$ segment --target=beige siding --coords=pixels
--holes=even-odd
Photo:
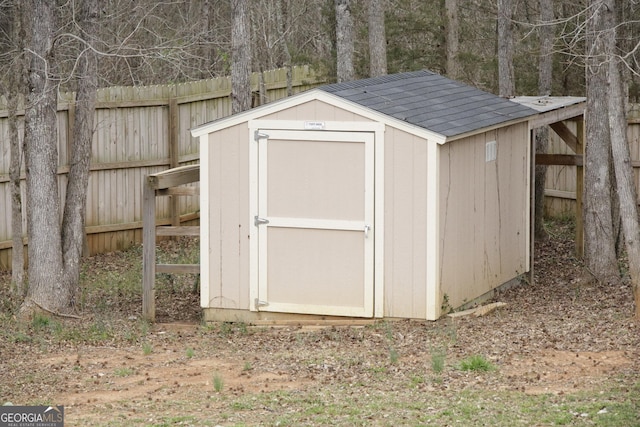
[[[249,309],[249,243],[248,239],[250,223],[249,218],[248,146],[249,142],[248,126],[244,123],[209,135],[209,156],[207,160],[211,178],[209,196],[210,215],[207,220],[210,227],[209,274],[209,283],[201,286],[209,286],[209,307],[220,308]]]
[[[456,307],[491,290],[524,272],[527,258],[526,237],[528,232],[527,225],[527,149],[528,131],[525,123],[449,143],[441,147],[439,216],[441,269],[440,278],[442,296],[446,296],[450,305]],[[497,160],[485,162],[485,145],[491,141],[497,141]]]
[[[305,103],[299,105],[294,108],[285,109],[278,112],[260,117],[260,119],[271,120],[286,120],[309,121],[370,121],[372,120],[356,114],[354,112],[343,109],[315,100]]]
[[[427,273],[426,269],[427,237],[426,231],[427,219],[427,141],[388,126],[385,135],[385,260],[384,316],[389,317],[426,318],[426,293]]]

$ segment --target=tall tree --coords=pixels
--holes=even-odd
[[[351,0],[335,0],[336,28],[337,73],[337,78],[338,82],[349,81],[354,79],[354,34],[353,21],[351,13]]]
[[[98,19],[98,0],[83,0],[79,5],[77,23],[83,42],[76,62],[77,78],[75,116],[70,156],[70,168],[67,181],[67,187],[62,226],[62,248],[66,280],[70,286],[77,286],[79,275],[80,260],[82,255],[85,232],[85,218],[87,191],[90,168],[91,150],[94,128],[95,108],[98,82],[97,69],[97,58],[94,50],[97,43],[95,32],[99,24]]]
[[[497,41],[498,77],[499,95],[505,97],[510,97],[515,96],[515,80],[513,64],[513,55],[514,45],[512,24],[513,8],[513,0],[498,0],[497,17]]]
[[[539,0],[540,12],[540,21],[538,29],[540,44],[540,49],[538,69],[538,94],[544,96],[550,96],[552,88],[553,52],[554,30],[552,22],[554,17],[553,10],[553,0]],[[544,195],[547,167],[543,165],[537,165],[535,168],[535,205],[534,234],[536,239],[547,239],[547,234],[543,225],[544,203]],[[535,130],[535,153],[547,153],[549,135],[549,128],[545,126]]]
[[[460,74],[459,59],[459,25],[458,4],[457,0],[445,0],[446,24],[446,36],[445,40],[446,46],[446,72],[448,77],[452,79],[458,79]]]
[[[84,238],[84,219],[93,127],[93,119],[97,84],[95,49],[91,44],[94,40],[93,33],[98,27],[98,0],[86,0],[76,4],[81,6],[79,10],[72,9],[73,21],[80,33],[72,39],[82,40],[79,54],[75,57],[77,85],[77,104],[70,156],[70,163],[62,224],[60,220],[61,206],[58,192],[57,107],[58,77],[54,74],[59,68],[55,59],[53,42],[57,27],[56,22],[55,5],[50,2],[32,0],[24,5],[25,22],[28,26],[27,50],[29,54],[28,96],[25,111],[24,141],[26,170],[29,252],[29,289],[21,310],[21,315],[27,317],[39,308],[59,315],[68,314],[74,304],[79,276],[79,264]]]
[[[56,144],[57,125],[56,121],[57,101],[57,83],[52,76],[53,43],[55,23],[55,5],[51,1],[29,0],[24,3],[25,22],[29,27],[26,33],[30,35],[27,44],[29,66],[27,103],[25,113],[24,145],[25,151],[28,227],[29,243],[28,248],[29,260],[29,287],[27,297],[20,311],[28,317],[38,307],[57,313],[61,313],[69,310],[72,300],[72,289],[69,283],[65,281],[62,253],[62,238],[60,226],[60,203],[58,195],[57,169],[58,153]]]
[[[616,32],[618,22],[614,21],[611,29],[603,35],[610,59],[608,63],[609,85],[607,102],[611,139],[611,146],[616,182],[616,194],[618,198],[626,251],[628,256],[629,272],[635,303],[635,316],[640,319],[640,226],[634,175],[627,136],[626,104],[625,100],[626,92],[623,88],[623,81],[621,77],[621,62],[616,43],[617,39]],[[616,2],[610,2],[606,7],[611,8],[616,7]]]
[[[591,16],[587,21],[586,34],[586,63],[587,105],[585,117],[586,125],[585,170],[584,185],[585,189],[583,211],[585,240],[584,255],[586,269],[596,280],[606,283],[615,283],[619,281],[612,216],[612,186],[610,165],[611,153],[610,125],[608,115],[602,113],[608,109],[608,58],[606,41],[603,35],[612,29],[614,18],[614,10],[608,3],[613,0],[590,0],[589,5]]]
[[[12,285],[16,295],[21,299],[25,297],[26,291],[24,246],[23,239],[23,207],[21,185],[21,176],[23,160],[23,152],[19,132],[18,117],[17,113],[19,100],[24,94],[26,71],[24,57],[22,53],[25,36],[22,20],[22,3],[14,2],[8,6],[9,10],[9,30],[6,34],[11,38],[6,42],[7,51],[12,53],[12,60],[9,66],[9,72],[6,76],[7,80],[3,84],[7,99],[10,154],[10,164],[11,212],[12,248]]]
[[[232,100],[232,112],[236,113],[247,110],[251,107],[251,84],[250,80],[251,72],[251,50],[250,23],[248,5],[248,0],[232,0],[231,4],[232,10],[232,64],[231,68]]]
[[[370,76],[375,77],[387,74],[387,59],[386,44],[385,17],[385,11],[384,0],[368,0],[368,20],[369,42],[370,70]]]

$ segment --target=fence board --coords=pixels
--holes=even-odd
[[[576,166],[565,165],[548,166],[546,177],[545,188],[545,215],[554,217],[561,216],[573,216],[575,211],[576,187]],[[632,163],[634,170],[636,189],[640,190],[640,121],[634,118],[640,111],[640,105],[634,105],[628,121],[628,141]],[[553,154],[567,155],[576,154],[551,130],[548,153]],[[571,122],[567,125],[572,132],[576,131],[575,123]]]
[[[228,77],[174,85],[159,85],[144,87],[113,87],[98,90],[86,213],[87,247],[90,254],[124,249],[131,245],[142,241],[142,194],[144,177],[171,168],[171,141],[175,139],[177,146],[172,149],[178,158],[173,162],[179,166],[199,163],[198,140],[190,136],[189,129],[231,114],[231,85]],[[0,99],[0,237],[0,269],[11,269],[11,204],[9,178],[10,153],[6,105]],[[70,131],[74,118],[74,93],[61,93],[58,108],[58,151],[59,155],[58,184],[60,200],[64,200],[69,155]],[[293,92],[297,93],[324,83],[309,67],[295,67],[293,77]],[[276,100],[286,95],[286,70],[265,71],[269,100]],[[179,197],[177,209],[181,222],[198,220],[199,198],[195,195]],[[156,206],[157,224],[170,224],[170,197],[161,197]],[[170,99],[175,99],[177,115],[175,138],[170,138],[169,109]],[[258,90],[258,75],[253,75],[253,90]],[[20,138],[23,130],[23,117],[19,116]],[[23,215],[23,229],[26,233],[26,211]],[[24,175],[22,185],[24,198]],[[197,183],[189,185],[197,188]]]

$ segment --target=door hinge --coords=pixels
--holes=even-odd
[[[261,139],[268,139],[269,137],[269,135],[264,133],[262,133],[258,130],[257,129],[254,133],[254,139],[255,141],[259,141]]]
[[[262,218],[256,215],[255,217],[254,215],[254,225],[257,226],[265,224],[269,224],[269,220],[264,218]]]
[[[255,300],[255,304],[256,308],[260,307],[267,306],[269,305],[267,301],[261,300],[260,301],[257,297]]]

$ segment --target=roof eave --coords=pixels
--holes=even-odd
[[[322,101],[333,106],[352,110],[356,114],[372,120],[381,122],[409,133],[441,144],[446,141],[446,136],[412,124],[403,121],[363,106],[357,103],[316,88],[302,93],[236,114],[206,123],[191,129],[191,135],[196,138],[220,129],[236,125],[255,117],[263,116],[314,100]]]
[[[527,116],[511,120],[498,123],[493,125],[462,133],[450,136],[447,137],[445,141],[440,144],[447,143],[479,134],[491,131],[501,128],[525,122],[530,122],[532,118],[536,116],[536,114],[532,114],[531,116]]]

